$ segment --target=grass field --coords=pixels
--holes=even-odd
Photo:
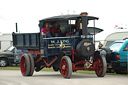
[[[0,67],[0,70],[20,70],[20,67],[18,66],[10,66],[6,67]],[[91,74],[95,74],[95,71],[84,70],[80,70],[75,73],[82,73]],[[106,75],[110,75],[121,76],[128,76],[127,74],[122,74],[110,73],[106,73]],[[42,71],[53,71],[53,69],[51,68],[46,68],[42,69]]]
[[[0,70],[20,70],[20,67],[18,66],[10,66],[6,67],[0,67]]]

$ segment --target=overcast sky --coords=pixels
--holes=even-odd
[[[127,13],[128,5],[128,1],[126,0],[0,0],[0,32],[5,33],[10,33],[14,31],[15,33],[15,24],[17,21],[18,25],[18,31],[23,32],[21,33],[28,32],[39,32],[39,28],[38,26],[39,20],[44,18],[58,15],[65,14],[71,14],[76,13],[74,14],[79,14],[82,12],[88,12],[90,16],[95,16],[100,18],[96,24],[96,28],[97,27],[104,29],[106,33],[110,32],[110,30],[113,30],[115,25],[118,24],[127,24],[128,20],[128,11]]]

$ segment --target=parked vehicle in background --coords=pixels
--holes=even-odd
[[[0,52],[0,67],[4,67],[9,65],[14,64],[14,59],[15,47],[11,46],[9,47],[5,50],[2,52]]]
[[[108,65],[108,70],[114,69],[117,74],[128,73],[128,40],[126,39],[122,39],[124,40],[118,40],[113,42],[109,47],[110,48],[102,48],[102,53],[104,53],[105,54]]]

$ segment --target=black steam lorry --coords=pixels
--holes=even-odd
[[[23,76],[32,76],[34,72],[34,70],[37,72],[46,67],[46,68],[50,68],[53,67],[53,70],[56,71],[60,71],[60,72],[64,78],[70,78],[72,74],[72,72],[74,72],[78,70],[95,70],[96,75],[99,77],[104,77],[105,74],[107,69],[107,65],[105,57],[100,51],[95,50],[95,34],[99,33],[104,30],[95,27],[95,21],[99,19],[98,18],[93,16],[88,16],[86,12],[84,12],[79,15],[65,15],[55,16],[39,20],[39,33],[13,33],[13,44],[17,49],[22,50],[21,55],[20,66],[21,72]],[[61,32],[58,36],[47,37],[46,35],[42,35],[42,34],[41,30],[45,23],[49,23],[49,29],[51,29],[54,25],[55,22],[58,22],[59,26],[58,27],[60,28]],[[88,25],[90,21],[94,24],[93,25],[89,27]],[[79,22],[79,29],[77,29],[77,27],[76,23]]]

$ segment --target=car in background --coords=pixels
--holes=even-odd
[[[126,39],[123,40],[118,40],[111,44],[109,47],[112,51],[113,52],[112,57],[112,62],[111,60],[112,66],[117,74],[128,73],[128,40]]]
[[[0,52],[0,67],[4,67],[14,64],[14,55],[16,48],[12,46],[9,47],[5,50],[2,52]]]
[[[114,71],[118,74],[127,74],[128,72],[128,38],[126,38],[126,39],[114,41],[108,48],[102,48],[102,53],[106,56],[107,64],[107,70],[111,72],[112,69],[114,69]]]

